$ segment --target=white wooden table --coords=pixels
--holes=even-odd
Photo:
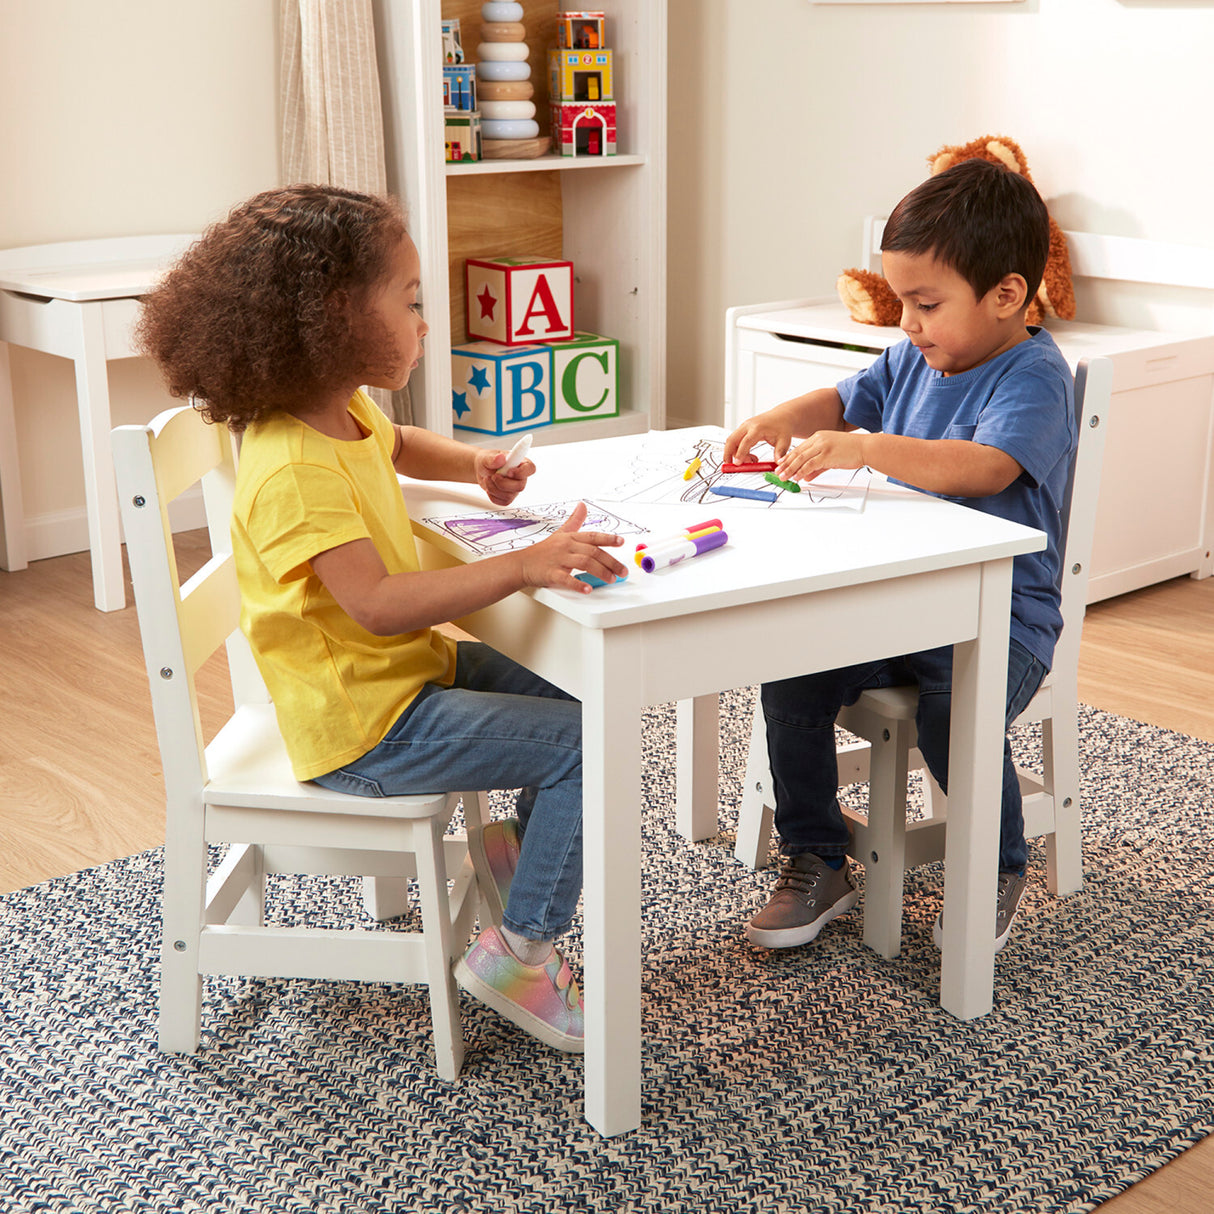
[[[1042,533],[920,494],[874,485],[863,510],[800,510],[730,505],[605,505],[661,535],[718,515],[730,536],[729,545],[655,575],[633,572],[628,581],[581,596],[551,589],[519,593],[457,623],[579,698],[584,706],[584,940],[586,1019],[585,1092],[587,1120],[605,1135],[621,1133],[641,1124],[641,711],[648,705],[680,700],[692,706],[684,715],[681,829],[694,836],[716,821],[715,697],[722,690],[949,643],[956,645],[941,1005],[961,1018],[979,1017],[992,1007],[995,894],[1012,556],[1044,547]],[[590,497],[603,469],[627,460],[643,435],[540,448],[534,457],[539,469],[516,506]],[[405,482],[405,495],[426,559],[440,565],[471,554],[420,521],[488,506],[472,486]]]
[[[128,237],[33,246],[0,251],[0,509],[3,513],[1,567],[12,572],[27,567],[27,550],[13,398],[7,344],[14,344],[73,360],[75,369],[95,605],[103,611],[118,610],[126,604],[120,545],[120,527],[110,447],[111,418],[106,361],[134,356],[130,335],[138,313],[139,301],[182,250],[197,238],[194,234],[146,237]]]

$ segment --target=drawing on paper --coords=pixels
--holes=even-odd
[[[828,471],[811,483],[802,483],[799,493],[789,492],[766,480],[762,473],[722,473],[724,441],[711,438],[679,439],[676,432],[647,435],[632,456],[629,464],[609,486],[599,488],[596,495],[610,501],[667,504],[692,503],[719,506],[725,503],[755,508],[840,506],[858,510],[863,505],[871,476],[869,468]],[[715,485],[758,490],[775,494],[774,502],[722,497],[711,492]],[[771,459],[774,454],[768,444],[762,444],[753,452],[757,460]],[[684,477],[688,467],[698,459],[699,463],[689,479]]]
[[[557,531],[577,505],[578,501],[563,501],[530,506],[467,512],[456,515],[423,518],[423,523],[444,533],[479,555],[498,554],[527,547]],[[587,513],[582,529],[608,532],[621,535],[646,533],[647,528],[593,502],[586,501]]]

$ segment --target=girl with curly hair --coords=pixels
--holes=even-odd
[[[270,693],[297,778],[369,797],[497,786],[518,789],[517,819],[492,822],[483,832],[483,849],[505,907],[501,928],[486,927],[455,968],[459,985],[546,1043],[575,1053],[583,1049],[583,1001],[554,940],[570,926],[581,887],[581,708],[565,693],[482,644],[452,640],[435,627],[532,585],[590,591],[572,572],[582,569],[609,583],[627,570],[604,549],[623,543],[618,536],[579,530],[586,508],[580,504],[558,532],[531,547],[450,569],[421,572],[397,476],[477,483],[494,505],[509,505],[536,469],[529,460],[505,471],[506,451],[475,449],[419,428],[392,424],[362,388],[401,389],[422,356],[427,327],[418,306],[420,260],[398,208],[386,199],[326,186],[302,185],[260,193],[207,231],[145,300],[139,334],[142,348],[159,363],[173,395],[191,398],[207,419],[243,434],[231,534],[242,596],[242,624]]]

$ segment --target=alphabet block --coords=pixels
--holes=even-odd
[[[553,419],[558,423],[619,415],[618,382],[618,343],[615,339],[587,333],[577,333],[571,341],[551,344],[550,348],[552,357]]]
[[[454,429],[486,434],[504,435],[516,431],[529,430],[552,423],[552,353],[548,346],[505,347],[491,342],[474,342],[452,348],[452,391],[453,425]]]
[[[573,266],[571,261],[545,261],[523,258],[499,258],[490,260],[470,259],[466,260],[466,281],[467,333],[470,339],[510,345],[566,340],[573,336]]]

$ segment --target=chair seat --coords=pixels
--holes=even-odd
[[[443,811],[446,793],[352,798],[348,793],[332,792],[315,783],[298,781],[294,776],[272,703],[243,705],[237,709],[206,749],[209,778],[203,793],[207,805],[338,814],[391,819],[425,819]]]

